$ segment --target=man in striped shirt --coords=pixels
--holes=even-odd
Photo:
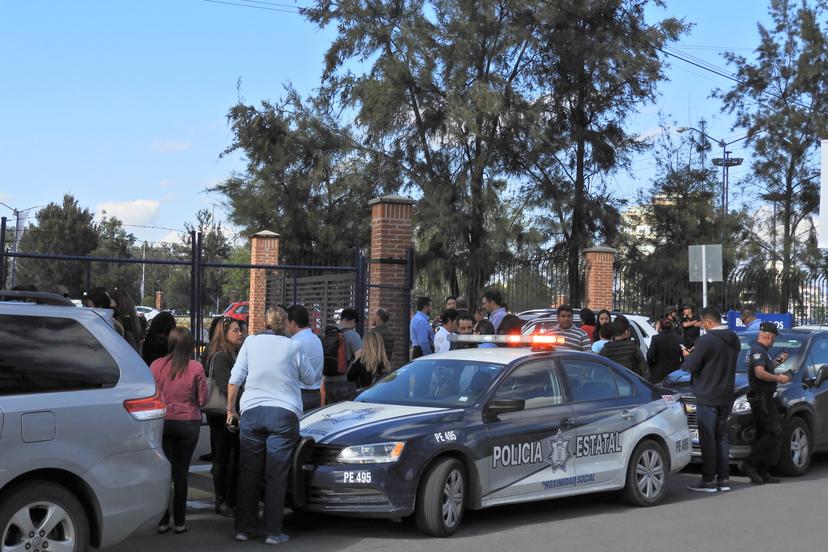
[[[564,337],[566,342],[560,346],[578,351],[591,351],[591,339],[584,331],[578,328],[573,325],[573,310],[570,305],[564,304],[559,307],[557,311],[558,325],[553,329],[556,333]]]

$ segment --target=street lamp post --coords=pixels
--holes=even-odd
[[[714,166],[722,166],[722,184],[721,211],[720,238],[724,252],[724,248],[726,229],[726,218],[728,211],[729,179],[729,168],[733,166],[738,166],[742,164],[743,158],[738,158],[730,157],[731,151],[727,151],[727,147],[731,145],[749,138],[751,134],[746,135],[730,142],[726,142],[722,139],[717,140],[703,131],[694,127],[678,127],[677,132],[682,133],[688,131],[694,131],[715,142],[722,148],[723,156],[712,160]],[[723,281],[723,307],[727,309],[727,278],[724,274]]]

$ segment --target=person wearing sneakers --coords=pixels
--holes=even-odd
[[[682,350],[685,358],[682,368],[691,374],[691,389],[697,400],[697,415],[700,445],[702,456],[702,476],[699,483],[687,486],[690,491],[711,493],[730,490],[729,477],[729,446],[727,420],[734,401],[735,373],[740,347],[740,341],[737,335],[721,323],[721,316],[717,309],[709,307],[701,311],[702,326],[707,333],[697,341],[691,353],[686,349]]]
[[[778,409],[774,396],[778,383],[785,384],[791,380],[787,374],[775,374],[773,370],[787,359],[787,351],[772,359],[767,351],[774,345],[778,331],[776,325],[770,322],[761,322],[757,341],[753,343],[745,359],[750,388],[747,396],[756,428],[756,436],[749,455],[742,464],[742,470],[750,479],[753,484],[776,483],[781,482],[768,473],[768,466],[774,463],[778,457],[782,433]]]
[[[259,499],[262,483],[264,487],[264,513],[261,527],[267,544],[276,544],[288,541],[289,537],[282,532],[282,520],[291,459],[299,439],[299,419],[303,411],[300,383],[310,387],[316,380],[318,368],[304,353],[300,342],[275,334],[258,334],[249,337],[244,341],[232,369],[228,385],[226,422],[229,427],[238,427],[240,432],[240,455],[235,524],[237,541],[248,541],[252,535],[259,532]],[[237,410],[237,396],[242,385],[244,389],[240,402],[241,416]]]

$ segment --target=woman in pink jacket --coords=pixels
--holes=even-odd
[[[169,333],[167,355],[154,361],[150,367],[157,385],[163,396],[166,408],[162,445],[163,451],[171,465],[173,493],[173,512],[174,532],[178,534],[189,531],[185,519],[188,484],[188,475],[191,459],[199,437],[201,421],[201,407],[208,401],[208,389],[203,365],[192,359],[195,344],[192,335],[186,328],[176,327]],[[168,508],[158,526],[158,533],[166,533],[170,529]]]

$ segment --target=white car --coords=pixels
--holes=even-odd
[[[157,315],[161,312],[156,309],[148,306],[136,306],[136,311],[138,315],[145,318],[148,323]]]
[[[395,371],[351,401],[339,403],[309,412],[300,422],[301,441],[295,461],[305,469],[295,471],[291,482],[293,508],[312,512],[393,519],[414,515],[419,528],[428,535],[446,537],[457,531],[465,509],[476,509],[612,490],[623,490],[626,500],[638,506],[652,506],[664,500],[670,475],[691,462],[691,437],[679,395],[659,388],[603,356],[562,349],[548,351],[562,338],[550,335],[514,336],[453,336],[452,341],[490,341],[513,345],[508,347],[462,349],[423,356]],[[546,344],[548,350],[537,352],[519,345]]]

